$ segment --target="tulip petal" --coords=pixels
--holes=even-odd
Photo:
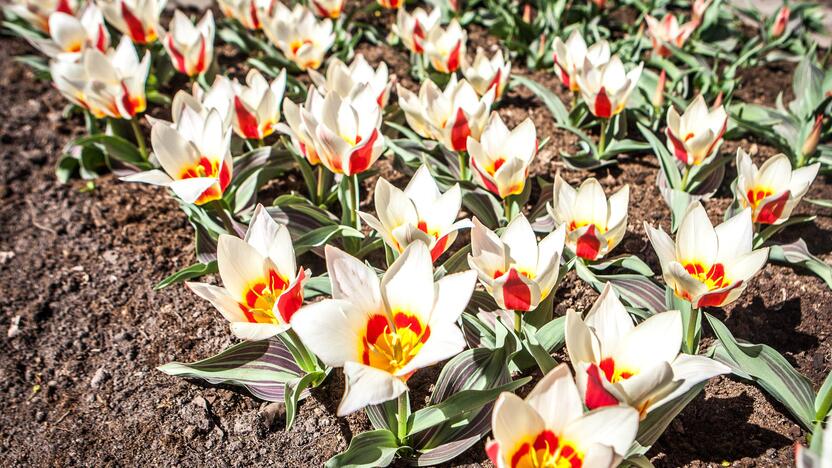
[[[331,282],[333,299],[341,299],[348,300],[369,315],[383,313],[383,305],[379,280],[375,271],[370,267],[339,249],[328,244],[325,249],[327,268]]]
[[[538,259],[538,243],[534,232],[530,224],[525,216],[521,214],[513,219],[500,237],[501,241],[508,247],[508,253],[514,263],[520,270],[533,272],[536,271]]]
[[[624,307],[615,291],[610,283],[607,283],[584,320],[587,326],[594,330],[598,340],[603,346],[602,352],[606,355],[611,355],[618,347],[620,342],[636,328],[631,317]]]
[[[564,432],[564,438],[575,441],[579,447],[586,447],[599,444],[611,447],[619,454],[625,454],[636,435],[638,427],[638,414],[632,408],[622,407],[614,407],[592,411],[568,425]]]
[[[409,245],[390,267],[383,277],[381,283],[382,297],[388,310],[393,314],[401,312],[417,316],[422,324],[430,323],[435,299],[435,291],[433,279],[433,271],[431,255],[426,244],[422,242],[416,242]]]
[[[475,271],[466,271],[464,272],[448,275],[436,282],[435,301],[429,324],[435,326],[442,324],[451,324],[455,323],[469,302],[475,286],[477,277]]]
[[[368,315],[352,303],[342,300],[333,299],[322,301],[305,306],[292,316],[291,325],[300,337],[303,343],[328,366],[337,367],[344,366],[345,362],[353,361],[357,362],[361,360],[361,344],[366,332]]]
[[[690,206],[683,218],[676,237],[676,259],[685,264],[692,263],[706,265],[712,265],[717,257],[718,243],[718,237],[701,202],[694,202]]]
[[[679,311],[669,311],[653,315],[641,323],[620,339],[612,354],[616,364],[628,369],[641,369],[651,367],[661,362],[672,362],[678,354],[681,346],[683,333],[681,315]]]
[[[417,354],[403,367],[394,374],[396,375],[405,378],[417,370],[423,368],[427,367],[452,357],[460,353],[466,346],[466,341],[459,328],[453,324],[440,324],[439,326],[430,328],[430,335]]]
[[[255,323],[239,322],[235,322],[230,324],[230,329],[235,336],[241,339],[253,341],[257,341],[269,339],[291,328],[288,324]]]
[[[268,277],[263,257],[255,248],[236,236],[224,234],[218,238],[217,259],[220,276],[226,289],[239,301],[244,302],[253,282]]]
[[[582,401],[568,366],[564,363],[553,369],[540,380],[526,397],[526,401],[542,418],[547,429],[560,434],[570,421],[577,419],[582,415]]]
[[[383,371],[355,362],[346,362],[343,367],[346,383],[345,391],[337,410],[337,416],[342,417],[350,414],[369,405],[379,404],[396,398],[407,390],[406,384],[399,379]]]
[[[542,417],[526,402],[512,393],[504,392],[499,397],[494,406],[492,414],[492,430],[495,440],[507,450],[515,450],[522,441],[535,437],[545,429],[545,423]],[[503,451],[503,456],[512,455]]]

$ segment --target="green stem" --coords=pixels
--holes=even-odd
[[[689,320],[686,337],[686,346],[689,354],[696,354],[698,350],[698,344],[696,341],[696,328],[697,320],[701,312],[699,308],[691,308],[689,316]]]
[[[296,363],[306,372],[310,373],[317,370],[317,360],[306,347],[293,329],[290,328],[284,332],[286,336],[298,350],[300,354],[299,358],[301,362]]]
[[[397,437],[403,446],[407,435],[407,424],[409,409],[408,394],[406,391],[399,395],[397,400],[398,404],[397,413],[398,418]]]
[[[214,212],[220,219],[225,229],[229,234],[233,235],[237,235],[234,225],[233,221],[230,216],[223,206],[221,200],[215,200],[210,203],[210,207]]]
[[[468,173],[468,159],[466,151],[459,151],[458,156],[459,176],[460,180],[469,180]]]
[[[129,120],[138,146],[139,151],[144,160],[148,160],[148,155],[147,148],[144,135],[140,127],[140,125],[136,116]]]
[[[522,328],[522,316],[521,312],[515,311],[514,322],[514,329],[517,334],[520,335]]]
[[[606,147],[606,136],[608,123],[608,119],[600,119],[600,132],[598,148],[598,153],[599,151],[598,157],[600,157],[604,154]]]
[[[358,219],[357,211],[359,207],[358,178],[357,174],[352,174],[354,175],[344,177],[348,177],[349,201],[349,214],[348,212],[349,225],[357,230],[361,228]]]
[[[265,146],[265,143],[263,138],[260,138],[257,143],[257,148],[261,148]]]
[[[680,190],[684,192],[688,189],[687,188],[689,182],[689,178],[691,170],[690,166],[686,165],[683,171],[683,175],[682,177]]]
[[[324,203],[325,192],[324,183],[324,179],[325,175],[324,172],[324,168],[322,164],[318,164],[316,171],[317,171],[316,184],[315,203],[320,206]]]

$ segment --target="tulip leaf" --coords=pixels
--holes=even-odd
[[[707,383],[701,382],[693,387],[689,390],[675,399],[649,411],[645,417],[640,423],[636,439],[637,443],[645,447],[650,447],[655,443],[675,417],[699,394]]]
[[[769,250],[769,259],[779,263],[787,263],[791,265],[799,266],[809,270],[820,278],[826,283],[828,287],[832,288],[832,266],[810,253],[804,239],[799,239],[791,244],[775,245],[771,246]]]
[[[815,396],[808,379],[796,371],[792,365],[779,353],[771,347],[761,344],[750,344],[738,342],[723,323],[709,314],[705,314],[709,323],[715,334],[724,347],[727,355],[735,362],[738,367],[751,376],[767,392],[783,404],[797,419],[805,428],[811,430],[815,414],[814,405]]]
[[[611,267],[621,267],[635,272],[645,276],[653,276],[654,273],[647,264],[635,255],[623,255],[595,262],[588,265],[592,270],[601,271]]]
[[[76,145],[82,146],[95,145],[101,145],[109,157],[114,158],[122,162],[135,165],[144,168],[149,168],[148,162],[141,154],[136,146],[131,142],[121,137],[115,135],[97,134],[79,138],[73,142]]]
[[[387,466],[391,463],[399,449],[399,445],[395,435],[391,431],[384,429],[362,432],[352,439],[347,450],[329,459],[324,466],[328,468],[356,468],[365,467],[370,468]]]
[[[329,226],[323,226],[308,232],[297,238],[293,242],[296,255],[300,255],[312,249],[329,243],[334,238],[339,237],[364,238],[363,234],[352,227],[341,225],[331,225]]]
[[[577,275],[591,284],[598,292],[602,291],[605,284],[610,282],[621,299],[630,306],[647,311],[650,315],[665,311],[665,290],[650,279],[642,275],[630,274],[604,275],[596,275],[582,262],[578,261],[574,263]]]
[[[398,410],[397,403],[397,399],[393,399],[382,403],[365,407],[365,413],[367,414],[368,418],[375,429],[385,429],[393,431],[397,431],[397,414]]]
[[[524,323],[524,334],[522,342],[523,348],[531,355],[538,367],[544,375],[557,366],[557,361],[552,357],[550,353],[537,339],[534,328]]]
[[[821,421],[825,420],[827,415],[832,407],[832,372],[830,372],[825,379],[815,399],[814,405],[815,413],[815,421]]]
[[[512,85],[523,85],[538,97],[548,109],[559,125],[572,125],[569,117],[569,113],[559,97],[545,86],[527,77],[515,75],[511,79]]]
[[[215,273],[218,271],[217,261],[213,261],[208,263],[197,263],[184,268],[170,275],[158,283],[153,289],[158,290],[163,289],[173,284],[201,277],[208,274]]]
[[[230,384],[244,387],[254,396],[263,400],[277,402],[284,402],[286,384],[296,380],[302,375],[302,371],[295,361],[291,352],[279,338],[256,341],[244,341],[232,346],[212,357],[189,364],[185,363],[172,362],[157,368],[168,375],[203,379],[212,384]],[[302,390],[301,397],[308,395],[308,390]]]
[[[761,247],[765,242],[788,226],[814,221],[817,217],[814,215],[798,215],[794,216],[790,216],[785,222],[778,224],[770,225],[755,235],[754,240],[754,248]],[[804,256],[809,256],[811,255],[805,247],[805,241],[802,247],[794,246],[795,255],[800,253],[800,252],[805,250]],[[798,257],[793,257],[796,259],[801,259]]]
[[[285,426],[287,430],[291,428],[294,422],[298,403],[305,391],[319,383],[326,377],[327,373],[322,371],[317,371],[306,374],[299,378],[285,383],[284,399],[286,423]]]
[[[663,143],[659,139],[650,128],[638,123],[637,125],[640,131],[649,144],[659,161],[662,170],[671,188],[677,188],[681,187],[681,174],[676,164],[676,160]]]
[[[499,221],[502,209],[495,199],[493,195],[483,189],[477,188],[476,190],[464,191],[462,202],[464,206],[487,227],[491,229],[495,229],[500,226]]]

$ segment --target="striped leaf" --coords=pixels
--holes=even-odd
[[[399,448],[395,435],[391,431],[384,429],[380,429],[361,433],[353,437],[347,450],[329,459],[325,464],[326,468],[336,468],[380,467],[387,466],[391,463]]]
[[[576,272],[581,278],[588,282],[598,291],[602,291],[607,282],[611,283],[620,297],[627,305],[647,311],[650,315],[668,310],[665,305],[665,289],[660,286],[650,279],[644,276],[633,274],[601,275],[596,275],[580,261],[575,263]]]
[[[769,255],[769,259],[773,261],[795,265],[805,268],[812,272],[822,279],[832,289],[832,267],[821,259],[811,254],[804,240],[799,239],[793,243],[781,245],[775,245],[770,248]]]

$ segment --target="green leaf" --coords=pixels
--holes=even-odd
[[[519,84],[524,86],[534,93],[544,104],[549,110],[559,125],[571,125],[569,117],[569,113],[559,97],[554,93],[541,84],[529,78],[523,76],[513,75],[511,79],[513,85]]]
[[[538,367],[544,375],[557,366],[558,362],[554,359],[546,348],[538,342],[536,335],[532,327],[531,327],[524,323],[524,338],[522,342],[524,349],[531,355]]]
[[[119,136],[102,134],[88,136],[82,137],[74,141],[75,145],[83,146],[94,145],[101,145],[109,157],[114,158],[125,163],[134,164],[143,167],[149,167],[148,163],[142,156],[137,147],[131,142]]]
[[[492,195],[484,190],[478,188],[471,191],[466,191],[463,195],[463,205],[488,228],[492,229],[496,229],[499,225],[500,214],[502,210],[501,206],[497,202]]]
[[[565,316],[561,316],[546,324],[537,330],[536,335],[536,341],[545,349],[549,352],[553,352],[563,346],[565,342]]]
[[[213,261],[209,263],[197,263],[184,268],[170,275],[157,284],[154,288],[156,291],[167,287],[173,284],[201,277],[208,274],[215,273],[218,271],[217,261]]]
[[[817,217],[814,215],[798,215],[790,217],[783,223],[776,225],[770,225],[754,236],[754,247],[756,248],[761,246],[772,237],[785,228],[794,225],[814,221]],[[805,251],[808,255],[808,250]]]
[[[304,391],[318,383],[326,376],[326,372],[312,372],[302,376],[302,377],[285,383],[285,398],[284,402],[286,413],[286,422],[285,426],[286,430],[290,429],[294,423],[298,403]]]
[[[298,238],[293,242],[296,255],[300,255],[312,249],[329,243],[333,238],[340,237],[363,238],[363,234],[351,227],[342,225],[334,225],[332,226],[323,226],[307,233]]]
[[[723,323],[709,314],[705,314],[715,334],[725,348],[727,355],[736,362],[738,367],[751,376],[767,392],[783,404],[797,419],[805,428],[811,430],[814,418],[814,396],[809,380],[797,372],[787,360],[775,350],[767,345],[757,344],[747,344],[738,342]]]
[[[821,421],[825,420],[827,415],[832,407],[832,372],[830,372],[824,381],[816,397],[814,406],[815,410],[815,421]]]
[[[769,259],[776,262],[785,263],[802,267],[810,271],[819,277],[826,283],[828,287],[832,288],[832,267],[821,259],[811,254],[804,240],[800,239],[790,244],[778,245],[771,246],[769,250]]]
[[[826,199],[818,199],[804,198],[804,200],[810,203],[826,208],[832,208],[832,200]]]
[[[645,276],[653,276],[654,274],[647,264],[635,255],[623,255],[613,258],[592,263],[587,265],[594,270],[601,271],[611,267],[621,267],[635,272]]]
[[[381,429],[361,433],[352,438],[347,450],[329,459],[325,464],[325,468],[354,468],[365,467],[370,468],[387,466],[391,463],[399,448],[395,435],[389,430]]]
[[[677,166],[674,158],[665,145],[658,138],[651,129],[638,122],[638,128],[649,144],[659,161],[661,168],[667,179],[671,188],[679,188],[681,185],[681,175]]]
[[[694,386],[688,391],[675,399],[660,406],[647,413],[645,417],[639,424],[639,429],[635,440],[642,446],[649,447],[655,443],[675,417],[700,393],[707,382],[703,382]]]

